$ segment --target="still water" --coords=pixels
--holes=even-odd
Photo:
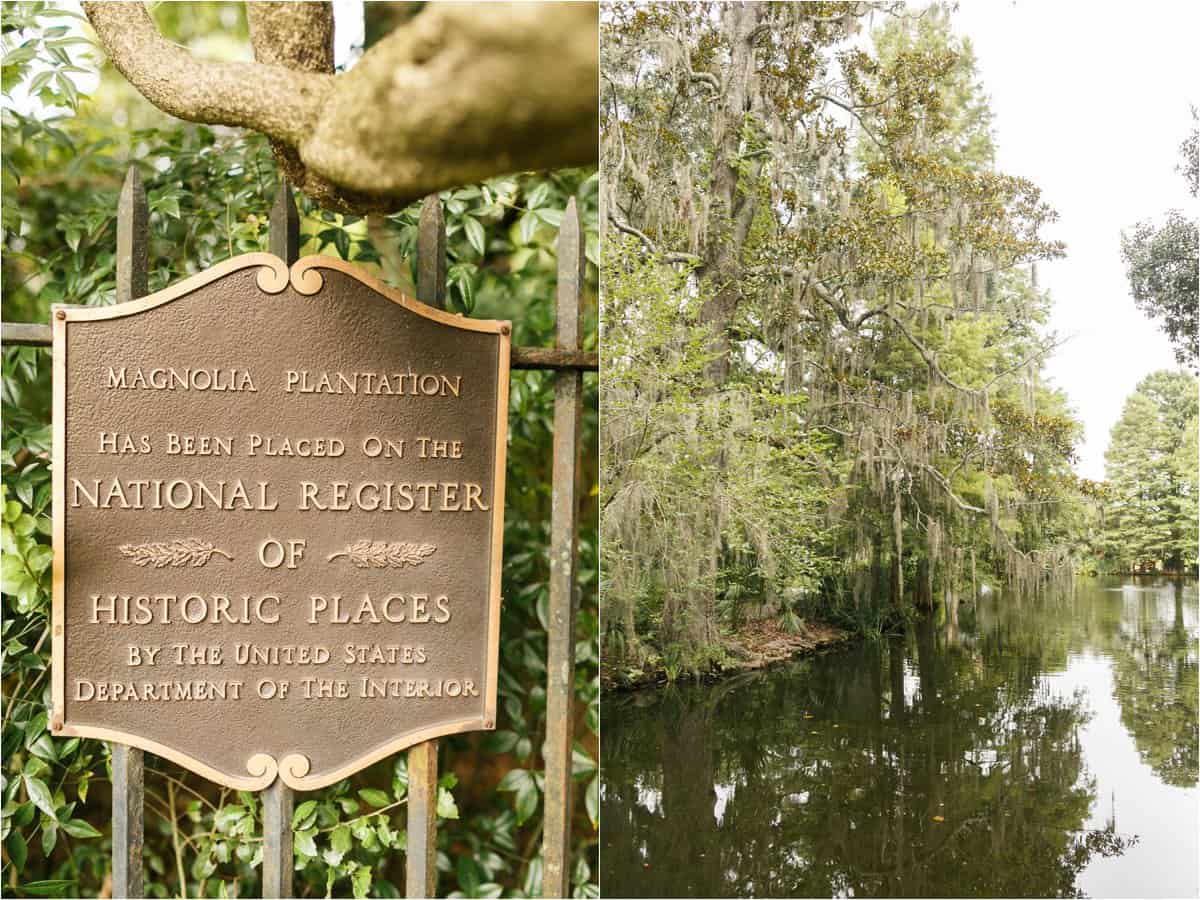
[[[957,624],[927,620],[904,639],[876,642],[717,683],[607,697],[603,706],[601,880],[605,897],[731,896],[1194,897],[1200,892],[1197,691],[1198,599],[1195,579],[1078,579],[1072,590],[1037,599],[994,594],[960,607]]]

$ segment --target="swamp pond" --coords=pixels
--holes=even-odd
[[[606,897],[838,896],[1194,896],[1200,892],[1197,769],[1197,584],[1194,578],[1077,578],[1072,586],[1035,597],[996,593],[959,606],[956,623],[926,618],[903,637],[872,641],[713,683],[607,695],[602,704],[601,884]]]

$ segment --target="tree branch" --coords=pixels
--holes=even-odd
[[[815,94],[816,98],[833,104],[844,110],[852,115],[866,134],[878,148],[883,149],[883,144],[866,123],[860,111],[850,104],[827,94]]]
[[[352,70],[335,76],[321,72],[329,60],[326,4],[250,4],[257,63],[204,62],[161,37],[143,3],[84,2],[83,8],[115,66],[145,98],[163,111],[189,121],[251,128],[268,136],[304,176],[292,179],[313,191],[328,183],[319,201],[330,208],[361,213],[396,209],[432,192],[511,172],[593,164],[597,155],[598,17],[594,3],[431,4],[371,48]]]
[[[257,62],[297,70],[327,75],[334,74],[334,20],[332,3],[323,2],[272,2],[263,1],[245,4],[251,42]],[[339,192],[336,186],[307,169],[301,160],[297,148],[278,140],[272,140],[272,151],[283,177],[322,206],[339,205]]]
[[[289,71],[280,67],[255,63],[199,61],[183,48],[162,37],[143,3],[83,2],[83,8],[113,64],[147,100],[168,114],[193,122],[251,128],[290,145],[298,144],[318,115],[332,88],[334,79],[329,76]]]
[[[615,228],[621,232],[637,238],[650,253],[658,256],[665,263],[687,263],[697,265],[702,262],[701,257],[694,254],[678,252],[659,252],[654,242],[642,231],[620,220],[609,211],[608,219]]]
[[[332,2],[275,2],[271,0],[259,0],[245,5],[256,62],[320,74],[332,75],[334,71],[334,20]]]
[[[906,339],[914,348],[938,378],[946,384],[964,393],[974,395],[981,394],[980,390],[969,388],[954,381],[942,370],[936,359],[936,355],[925,346],[897,316],[887,309],[879,309],[878,314],[884,316],[894,323]]]

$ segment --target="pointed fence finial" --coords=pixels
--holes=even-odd
[[[440,197],[435,193],[425,198],[422,204],[419,221],[417,254],[418,270],[417,284],[418,300],[428,305],[441,309],[445,309],[447,268],[446,255],[446,230],[444,213]]]
[[[148,207],[146,194],[137,165],[131,165],[127,172],[119,199],[117,221],[116,299],[119,304],[148,294]]]
[[[289,266],[299,258],[299,215],[290,183],[285,179],[281,179],[269,217],[269,246],[270,252],[282,259]]]

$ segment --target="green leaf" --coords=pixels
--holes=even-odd
[[[367,897],[370,889],[372,878],[372,870],[366,866],[361,866],[352,874],[351,881],[353,894],[355,898],[363,898]]]
[[[334,236],[334,243],[340,257],[345,260],[350,259],[350,235],[344,229],[338,229]]]
[[[52,795],[44,782],[39,778],[23,775],[24,783],[29,797],[38,808],[52,820],[56,821],[56,811]]]
[[[71,880],[57,879],[59,880],[45,880],[32,882],[21,885],[22,892],[36,896],[55,897],[65,897],[77,894],[74,889],[76,885],[75,881]]]
[[[0,562],[0,581],[4,593],[14,595],[18,594],[20,586],[29,579],[20,556],[6,554]]]
[[[85,820],[81,819],[72,819],[62,825],[63,830],[68,834],[74,837],[81,838],[87,838],[102,837],[101,833]]]
[[[41,843],[44,857],[49,858],[57,843],[58,833],[58,829],[57,824],[53,821],[43,820],[42,831],[42,839]]]
[[[449,790],[445,788],[439,788],[438,791],[436,813],[438,817],[449,819],[459,819],[459,812],[453,796]]]
[[[311,815],[315,820],[315,814],[317,806],[317,800],[309,800],[302,803],[294,810],[292,822],[292,826],[293,830],[300,830],[311,826],[311,821],[307,821]]]
[[[588,815],[593,825],[593,828],[598,828],[599,824],[599,776],[597,775],[589,784],[585,794],[585,803]]]
[[[11,861],[18,873],[24,868],[28,853],[28,847],[25,838],[19,830],[13,830],[9,835],[5,841],[5,846],[7,850]]]
[[[498,753],[505,753],[509,752],[516,746],[519,736],[515,731],[509,730],[501,730],[494,733],[489,741],[491,751]]]
[[[597,763],[582,748],[577,742],[573,748],[572,757],[572,772],[573,776],[577,777],[596,771]]]
[[[472,857],[466,854],[460,854],[455,861],[455,873],[460,886],[467,896],[476,897],[478,888],[486,875]]]
[[[528,209],[533,210],[544,205],[550,199],[551,185],[549,181],[542,181],[528,194],[527,205]]]
[[[518,791],[524,788],[528,784],[532,784],[532,778],[527,770],[520,768],[515,768],[508,771],[502,778],[497,787],[497,791]]]
[[[470,244],[480,256],[486,255],[486,242],[484,230],[478,220],[468,216],[463,219],[464,230]]]
[[[12,817],[14,826],[18,828],[23,828],[31,824],[35,817],[37,810],[32,802],[26,802],[19,805]]]
[[[518,229],[519,239],[522,244],[528,244],[532,242],[539,223],[539,219],[536,213],[532,211],[527,211],[521,215],[518,224]]]
[[[532,778],[528,784],[518,791],[515,800],[515,808],[517,815],[518,824],[521,825],[528,821],[536,811],[538,804],[539,792]]]
[[[385,791],[373,788],[365,788],[358,791],[358,796],[365,802],[371,806],[378,808],[389,805],[391,799]]]
[[[0,66],[6,67],[18,65],[33,60],[37,54],[37,50],[36,46],[20,46],[7,53],[0,61]]]
[[[56,762],[58,758],[53,741],[48,734],[42,734],[30,745],[29,749],[31,753],[41,758],[51,762]]]
[[[557,229],[561,226],[564,214],[563,210],[551,208],[541,208],[536,211],[537,217],[547,224]]]
[[[315,841],[315,830],[309,829],[307,830],[299,830],[294,833],[294,847],[297,853],[301,853],[310,857],[316,857],[319,855]]]
[[[334,829],[331,836],[331,845],[334,850],[343,853],[348,852],[353,845],[353,841],[350,827],[347,825],[341,825]]]
[[[214,816],[214,826],[217,831],[222,832],[228,831],[233,825],[246,816],[247,810],[243,806],[236,804],[232,804],[222,807]]]

